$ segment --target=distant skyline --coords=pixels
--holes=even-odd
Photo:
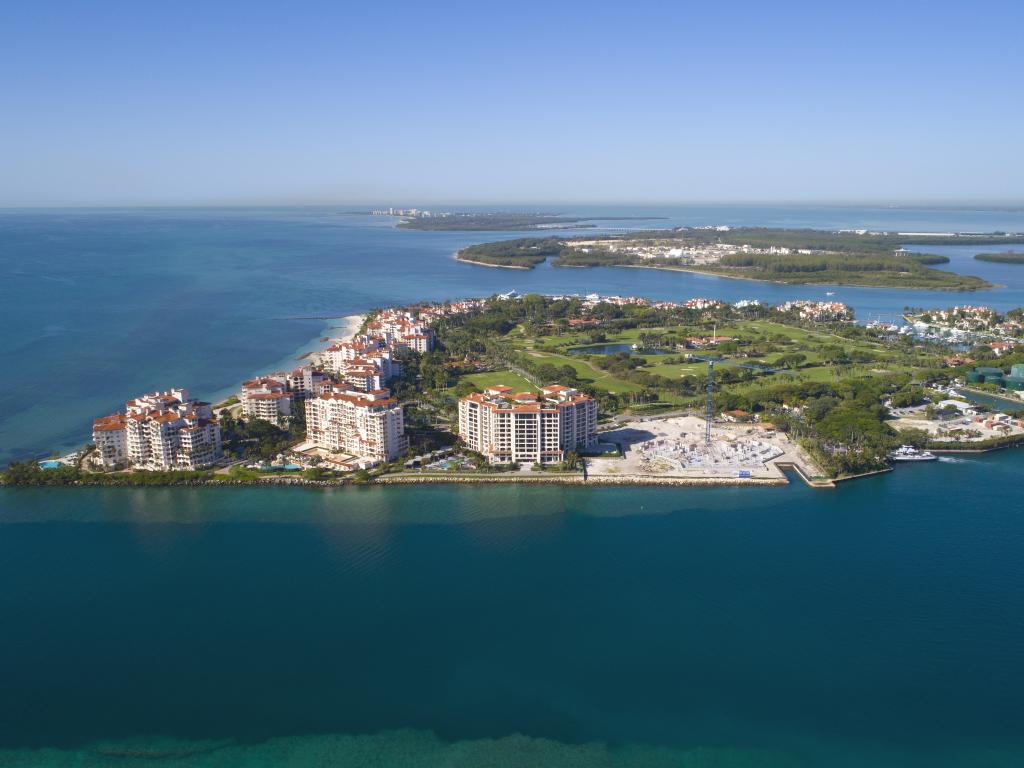
[[[0,13],[0,63],[3,73],[3,116],[0,120],[0,207],[290,204],[499,205],[673,204],[690,202],[1024,204],[1024,60],[1019,54],[1024,5],[1018,2],[784,3],[675,4],[525,3],[495,9],[476,3],[349,5],[345,4],[183,3],[163,7],[99,0],[94,3],[7,4]]]

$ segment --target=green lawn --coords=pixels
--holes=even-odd
[[[462,375],[459,381],[468,381],[481,390],[496,386],[510,386],[517,392],[525,391],[529,392],[536,391],[537,387],[533,383],[521,376],[509,370],[497,371]]]
[[[528,352],[538,363],[546,363],[556,366],[570,365],[576,370],[579,379],[601,390],[616,393],[640,391],[641,387],[635,384],[621,380],[610,374],[591,365],[577,356],[535,352]]]
[[[877,350],[883,346],[875,342],[859,340],[852,341],[826,331],[808,330],[766,320],[743,321],[740,325],[717,325],[717,335],[733,336],[743,339],[750,339],[757,336],[783,336],[801,346],[823,344],[838,345],[849,349],[856,348]],[[716,326],[700,327],[665,327],[637,329],[606,333],[606,343],[637,343],[641,334],[653,334],[674,333],[678,335],[711,335]],[[538,342],[547,346],[553,345],[563,348],[589,345],[589,332],[573,332],[563,335],[542,337]]]
[[[785,354],[800,353],[806,357],[802,367],[795,371],[786,370],[774,375],[760,376],[748,383],[729,384],[727,388],[738,392],[746,389],[788,380],[831,382],[838,378],[835,368],[823,364],[822,346],[840,347],[848,352],[869,352],[878,358],[870,366],[894,370],[906,368],[884,344],[870,340],[850,340],[826,330],[809,330],[767,320],[753,320],[715,326],[666,327],[634,329],[618,332],[603,331],[606,340],[597,343],[638,343],[642,334],[673,334],[679,338],[689,335],[707,336],[716,330],[719,336],[731,336],[753,345],[752,349],[769,344],[777,345],[777,349],[755,359],[772,366]],[[570,348],[590,345],[590,331],[574,331],[566,334],[531,339],[516,333],[515,345],[538,361],[556,366],[570,365],[576,370],[580,380],[602,390],[618,393],[637,392],[640,386],[619,379],[576,355],[567,354]],[[644,360],[643,371],[675,381],[684,376],[693,376],[702,379],[707,369],[704,361],[678,362],[686,352],[672,350],[666,355],[638,355]],[[662,403],[683,403],[681,397],[662,391]],[[754,362],[744,358],[736,362]]]
[[[642,370],[671,379],[678,379],[685,375],[691,375],[700,377],[707,373],[707,364],[704,362],[698,362],[678,364],[679,363],[657,363],[645,365]]]

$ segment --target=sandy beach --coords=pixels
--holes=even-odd
[[[359,331],[366,318],[366,315],[356,314],[342,317],[338,326],[332,328],[327,341],[323,343],[323,348],[337,343],[351,340]],[[321,350],[308,353],[303,361],[314,364],[320,364]]]
[[[493,264],[459,257],[458,252],[452,255],[455,260],[464,263],[479,266],[492,268],[516,270],[528,270],[534,268],[529,266],[515,265]]]

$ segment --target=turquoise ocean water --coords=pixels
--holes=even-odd
[[[0,765],[272,765],[1015,766],[1024,762],[1024,493],[1019,482],[1020,452],[911,465],[825,493],[796,484],[776,489],[376,488],[323,491],[266,488],[0,490]],[[83,439],[90,419],[139,391],[181,383],[211,397],[259,370],[290,361],[331,323],[288,318],[336,315],[422,298],[451,298],[510,289],[783,300],[824,291],[634,270],[494,270],[453,263],[451,253],[480,235],[400,232],[383,220],[304,210],[1,213],[0,445],[5,461]],[[659,211],[674,223],[733,223],[921,229],[1024,229],[1021,212],[706,207]],[[837,289],[862,317],[912,304],[987,303],[1003,307],[1024,305],[1024,272],[971,262],[970,269],[1008,287],[980,295]]]

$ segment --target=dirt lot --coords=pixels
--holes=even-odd
[[[623,448],[624,458],[594,458],[588,460],[588,475],[595,477],[643,477],[734,480],[749,473],[751,479],[785,479],[777,463],[791,463],[802,467],[807,475],[818,475],[820,471],[799,446],[789,440],[784,434],[758,424],[714,423],[712,429],[712,444],[709,451],[704,444],[705,420],[694,416],[679,416],[667,418],[646,418],[628,422],[617,428],[600,434],[600,441],[618,443]]]

